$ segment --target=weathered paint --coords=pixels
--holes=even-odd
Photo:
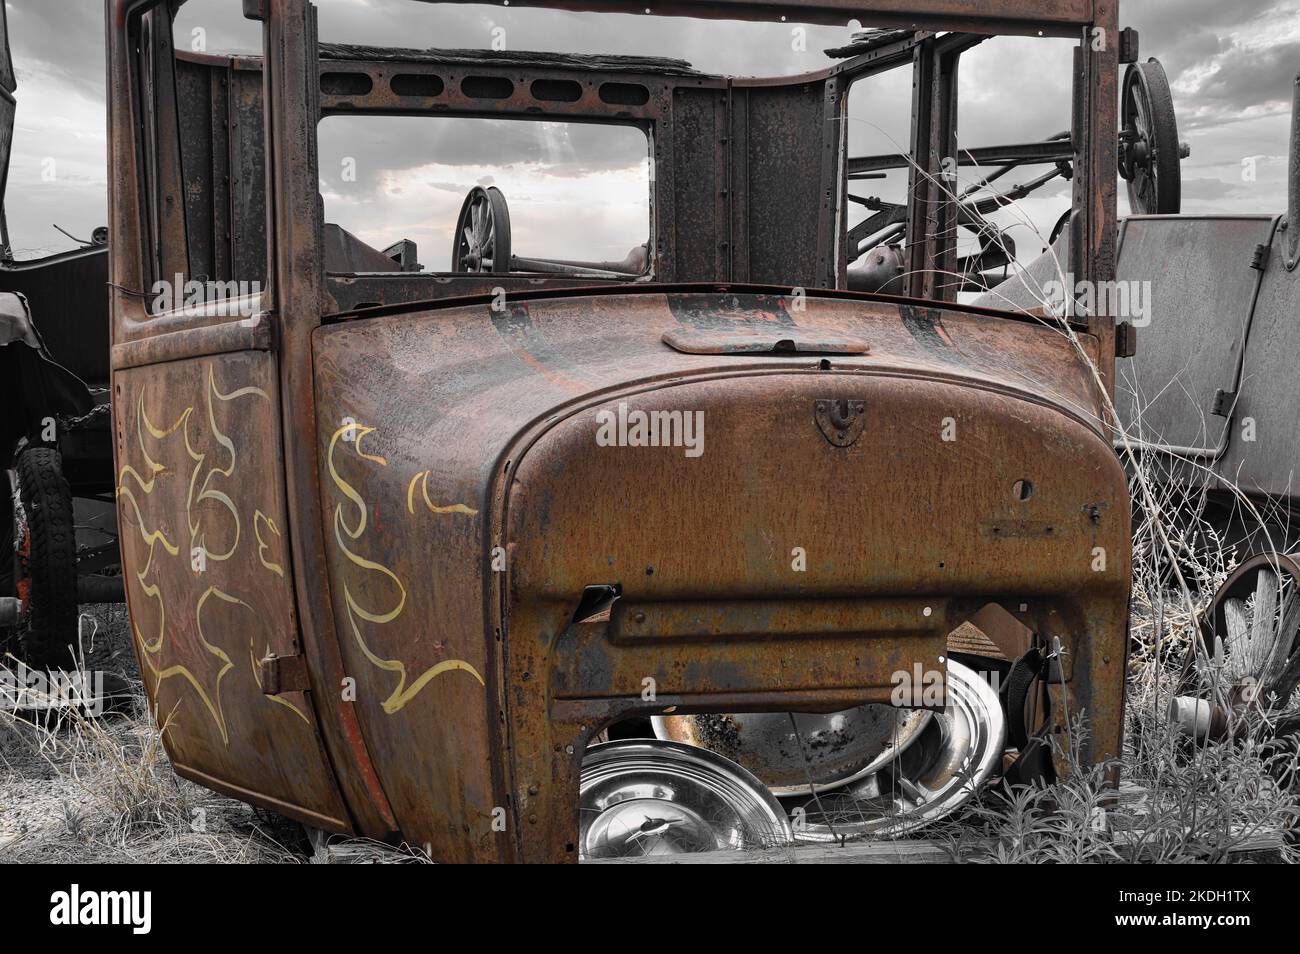
[[[987,311],[815,289],[845,281],[833,238],[844,159],[837,149],[844,69],[779,81],[661,75],[643,118],[657,123],[656,279],[790,281],[781,288],[707,285],[565,290],[571,281],[508,278],[504,311],[480,279],[397,275],[392,284],[325,273],[315,162],[315,123],[335,102],[322,90],[313,11],[303,0],[266,0],[262,99],[248,77],[260,64],[184,59],[176,88],[167,25],[159,22],[143,53],[167,61],[137,100],[135,26],[147,0],[109,0],[113,352],[120,485],[142,490],[162,453],[184,454],[185,487],[163,463],[151,491],[120,496],[137,532],[127,547],[137,648],[161,718],[170,704],[185,720],[168,731],[170,753],[192,778],[329,828],[426,844],[438,860],[573,860],[578,769],[587,739],[621,714],[658,711],[833,709],[887,698],[893,672],[939,666],[947,632],[994,600],[1063,651],[1056,720],[1087,710],[1092,761],[1119,754],[1129,566],[1127,482],[1101,434],[1114,322],[1102,315],[1073,332]],[[197,151],[176,109],[202,87],[191,65],[227,72],[226,114],[265,122],[265,143],[221,139],[214,121],[196,132],[237,151],[230,199],[244,225],[267,209],[267,266],[258,314],[234,319],[205,308],[150,315],[141,290],[161,261],[237,261],[249,255],[247,237],[220,251],[180,227],[186,214],[221,238],[221,175],[181,210],[179,184]],[[596,414],[620,408],[705,413],[705,450],[601,446]],[[1105,59],[1091,56],[1076,91],[1084,183],[1113,166],[1113,105]],[[252,635],[274,655],[300,654],[311,687],[269,698],[232,651]],[[1079,274],[1107,277],[1114,191],[1100,183],[1080,221]],[[1048,28],[1078,33],[1075,16],[1110,25],[1114,4],[1070,0],[1047,11]],[[975,27],[1030,29],[1026,2],[981,2]],[[574,620],[584,587],[618,584],[620,596],[606,622]],[[827,435],[816,411],[827,400],[865,415],[856,440]],[[161,138],[150,184],[135,135],[152,114]],[[271,581],[267,593],[244,597],[236,567]],[[209,562],[196,574],[177,539],[194,537]],[[607,119],[617,110],[586,95],[573,107]],[[265,162],[265,196],[247,175],[253,154]],[[144,198],[152,188],[169,213],[152,221]],[[485,109],[451,90],[447,105],[466,113]],[[412,103],[378,94],[374,108],[410,111]],[[809,136],[763,136],[795,119]],[[914,54],[905,43],[880,56],[896,66]],[[809,140],[825,148],[818,163],[800,157]],[[664,336],[685,329],[692,347],[673,347]],[[866,343],[819,355],[817,342]],[[771,350],[734,347],[770,333]],[[724,181],[759,186],[720,198]],[[808,570],[792,569],[792,549],[806,550]],[[257,625],[214,616],[249,612]],[[747,150],[722,148],[736,130]]]
[[[988,601],[1001,600],[1045,638],[1062,638],[1071,682],[1070,711],[1088,710],[1095,738],[1085,752],[1096,759],[1117,754],[1129,570],[1127,481],[1101,430],[1099,396],[1060,331],[976,313],[810,298],[796,314],[774,296],[741,293],[582,296],[514,304],[504,316],[483,305],[350,320],[315,333],[317,407],[332,592],[366,740],[402,830],[448,858],[555,859],[569,853],[580,754],[586,739],[619,715],[689,709],[832,707],[888,699],[893,673],[941,665],[947,633]],[[617,406],[704,414],[704,453],[692,459],[682,447],[601,447],[597,413]],[[868,355],[683,354],[662,339],[685,325],[720,336],[850,335],[871,343]],[[868,424],[860,441],[838,448],[822,436],[813,408],[821,398],[863,400]],[[608,622],[580,623],[573,616],[587,586],[616,585],[621,593]],[[509,809],[508,834],[492,831],[492,811]],[[807,552],[807,572],[791,570],[796,546]],[[1015,480],[1031,481],[1032,497],[1019,500]],[[655,680],[655,701],[642,699],[646,678]]]
[[[237,794],[253,793],[291,814],[334,829],[346,826],[347,815],[322,748],[312,707],[302,692],[263,695],[258,661],[267,655],[297,654],[297,624],[289,581],[292,570],[282,530],[286,523],[273,361],[266,352],[245,352],[117,372],[114,385],[118,515],[132,632],[144,682],[170,758],[179,773]]]

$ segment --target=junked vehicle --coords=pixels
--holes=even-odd
[[[1137,357],[1121,362],[1117,402],[1133,451],[1165,485],[1168,499],[1186,501],[1189,518],[1179,543],[1190,552],[1200,546],[1227,553],[1237,564],[1214,595],[1199,624],[1202,648],[1171,705],[1171,715],[1188,733],[1202,739],[1237,734],[1264,717],[1282,731],[1296,731],[1291,715],[1274,722],[1289,707],[1300,679],[1300,604],[1295,593],[1300,571],[1297,495],[1296,393],[1289,363],[1300,343],[1300,127],[1300,76],[1293,86],[1286,210],[1225,215],[1133,215],[1121,223],[1118,269],[1120,280],[1148,283],[1152,308]]]
[[[0,635],[0,647],[33,667],[72,667],[78,632],[78,602],[122,600],[113,500],[114,481],[108,391],[107,229],[100,227],[76,249],[32,259],[15,258],[3,203],[13,192],[8,173],[13,143],[17,84],[9,48],[7,13],[0,7],[0,408]]]
[[[984,251],[959,260],[956,227],[979,229],[992,181],[963,197],[950,173],[973,160],[956,142],[956,78],[963,53],[996,34],[1076,40],[1070,133],[974,156],[994,168],[1042,158],[1071,175],[1070,271],[1097,283],[1113,278],[1120,46],[1116,4],[1094,0],[889,0],[673,4],[654,14],[880,26],[848,44],[831,68],[767,80],[707,75],[680,61],[636,57],[393,49],[318,43],[315,8],[305,0],[243,0],[242,13],[263,26],[263,57],[176,52],[170,2],[108,0],[113,368],[119,518],[135,649],[177,773],[324,830],[420,844],[438,861],[560,861],[906,831],[956,806],[993,772],[1026,779],[1053,773],[1051,738],[1095,765],[1120,754],[1129,592],[1129,498],[1125,474],[1110,445],[1106,409],[1124,336],[1106,313],[1045,314],[958,304],[963,286],[994,266]],[[648,238],[620,260],[554,258],[512,232],[509,184],[468,183],[446,272],[420,271],[417,249],[399,233],[372,242],[324,219],[318,128],[336,115],[602,124],[639,130],[651,163]],[[843,118],[853,83],[895,69],[914,76],[906,201],[868,229],[850,229],[851,181],[901,164],[898,156],[850,157]],[[903,221],[902,272],[864,274],[863,252],[893,246]],[[641,14],[644,6],[594,1],[529,5]],[[158,281],[195,287],[161,306],[150,292]],[[857,828],[822,793],[851,800]],[[1000,695],[981,672],[1005,672]]]

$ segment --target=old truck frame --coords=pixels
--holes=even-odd
[[[122,551],[136,652],[177,773],[324,830],[422,844],[440,861],[575,861],[579,776],[588,743],[619,720],[668,712],[824,712],[889,701],[899,672],[945,672],[949,633],[991,606],[1051,658],[1052,734],[1083,714],[1090,727],[1080,755],[1097,764],[1120,753],[1129,589],[1129,493],[1106,427],[1118,340],[1113,317],[963,307],[953,282],[959,202],[944,180],[945,159],[957,155],[954,115],[960,54],[988,34],[1074,38],[1073,122],[1066,138],[1011,150],[1071,164],[1070,273],[1098,284],[1112,278],[1116,229],[1118,13],[1112,0],[899,0],[672,3],[653,14],[867,25],[895,29],[819,73],[771,80],[709,76],[668,60],[391,50],[317,44],[315,10],[306,0],[243,0],[242,13],[263,26],[262,58],[175,53],[171,2],[107,0],[113,393]],[[330,244],[318,193],[317,123],[337,113],[487,116],[629,124],[646,131],[654,163],[651,236],[634,271],[465,255],[466,271],[435,275],[385,266],[375,251]],[[852,81],[893,67],[914,71],[905,289],[897,296],[852,291],[846,205],[850,173],[843,119]],[[621,405],[634,412],[703,412],[708,446],[695,458],[676,448],[600,446],[596,430]],[[202,293],[218,282],[259,282],[255,295],[157,309],[150,290],[177,274]],[[531,6],[645,13],[643,4],[572,1]]]

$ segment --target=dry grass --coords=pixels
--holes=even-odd
[[[1298,849],[1281,834],[1295,827],[1300,806],[1293,784],[1297,766],[1295,741],[1273,739],[1262,726],[1240,741],[1193,747],[1171,731],[1163,714],[1188,654],[1197,605],[1187,605],[1160,587],[1161,577],[1139,569],[1135,583],[1132,651],[1129,664],[1128,729],[1120,798],[1105,786],[1102,769],[1077,767],[1067,782],[1010,795],[989,789],[956,816],[925,831],[922,836],[948,844],[956,859],[995,863],[1223,862],[1258,857],[1294,862]],[[141,694],[126,712],[92,720],[65,708],[54,722],[42,725],[0,713],[0,862],[78,862],[299,863],[311,860],[312,849],[296,825],[178,778],[172,771]],[[331,838],[331,855],[352,863],[428,863],[423,853],[355,839]],[[91,660],[120,662],[123,621],[120,609],[100,607],[96,617],[107,621],[87,654]],[[1191,571],[1205,573],[1206,597],[1231,566],[1232,554],[1214,553]],[[1079,718],[1070,735],[1076,748],[1086,734],[1086,720]]]
[[[1204,514],[1206,501],[1193,489],[1181,490],[1169,473],[1152,473],[1162,465],[1157,457],[1140,460],[1134,478],[1160,490],[1153,509],[1138,509],[1134,537],[1134,576],[1127,686],[1125,742],[1119,796],[1105,786],[1104,767],[1082,767],[1075,752],[1064,753],[1073,767],[1068,781],[1009,794],[990,789],[954,819],[930,834],[947,839],[955,855],[965,860],[1013,863],[1074,862],[1131,862],[1172,863],[1259,860],[1294,862],[1300,859],[1295,833],[1300,827],[1300,736],[1276,732],[1277,726],[1296,723],[1296,701],[1248,724],[1237,739],[1196,745],[1173,729],[1167,717],[1169,703],[1190,666],[1198,691],[1207,694],[1214,688],[1204,677],[1204,651],[1197,633],[1197,619],[1243,554],[1224,544]],[[1087,730],[1086,716],[1075,720],[1070,737],[1076,752]],[[1167,557],[1171,550],[1180,556],[1176,568]]]
[[[0,711],[0,862],[116,863],[201,862],[248,863],[279,863],[303,860],[306,847],[300,828],[281,818],[211,792],[174,775],[138,682],[133,682],[134,696],[123,711],[92,719],[69,707],[37,713]],[[123,608],[104,606],[84,616],[82,658],[90,668],[102,667],[134,679]]]

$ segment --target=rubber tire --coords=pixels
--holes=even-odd
[[[71,490],[63,476],[60,453],[53,448],[33,447],[20,454],[17,467],[20,493],[30,536],[30,550],[27,569],[30,576],[29,599],[20,629],[20,644],[24,663],[33,668],[66,668],[74,663],[67,647],[75,646],[79,619],[77,598],[76,539]]]
[[[13,501],[7,472],[0,470],[0,597],[16,597],[16,561],[14,536],[15,528]],[[7,652],[18,653],[18,648],[14,640],[16,634],[15,627],[0,625],[0,656]]]

